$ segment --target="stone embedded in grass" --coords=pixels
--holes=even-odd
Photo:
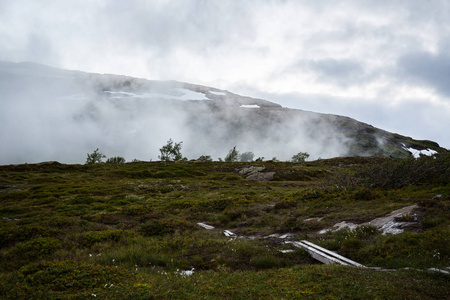
[[[239,169],[239,174],[244,175],[246,175],[246,179],[257,180],[264,181],[268,181],[272,180],[275,174],[275,172],[263,172],[267,169],[265,167],[261,167],[249,166],[251,167],[246,167],[240,170]]]

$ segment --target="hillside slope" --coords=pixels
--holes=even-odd
[[[66,162],[82,162],[85,154],[99,147],[110,156],[117,155],[124,156],[129,160],[136,158],[143,160],[156,159],[159,147],[170,138],[183,142],[184,154],[191,159],[210,154],[213,158],[222,157],[235,145],[240,151],[253,151],[256,156],[286,160],[300,151],[309,153],[312,159],[345,156],[384,156],[407,157],[446,151],[433,141],[421,141],[385,131],[347,117],[315,113],[301,110],[284,108],[270,101],[241,96],[224,90],[174,81],[155,81],[116,75],[105,75],[57,69],[32,63],[13,63],[1,62],[0,67],[0,83],[3,125],[0,129],[0,134],[5,142],[0,147],[2,155],[0,163],[17,163],[56,160]]]
[[[146,162],[118,164],[67,165],[56,162],[0,166],[0,299],[55,299],[94,297],[105,299],[224,299],[296,299],[300,298],[391,299],[447,299],[449,294],[450,230],[449,206],[450,202],[450,156],[446,154],[413,160],[372,157],[348,157],[302,163],[268,162],[238,163],[214,162],[182,162],[178,163]],[[336,252],[367,267],[363,268],[319,264],[304,251],[287,242],[306,240]],[[388,234],[372,222],[406,207],[415,208],[394,217],[396,234]],[[243,171],[252,167],[275,175],[271,181],[248,180]],[[339,225],[340,231],[327,230]],[[352,231],[342,225],[354,226]],[[369,267],[380,267],[383,272]]]

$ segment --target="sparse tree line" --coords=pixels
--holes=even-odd
[[[187,161],[188,159],[181,154],[182,142],[177,143],[169,139],[166,144],[159,149],[160,153],[157,157],[165,163],[173,161]],[[251,151],[240,153],[234,146],[223,159],[218,157],[219,162],[260,162],[264,161],[265,157],[259,157],[254,159],[255,155]],[[107,156],[100,152],[98,148],[92,153],[87,155],[86,164],[91,164],[102,163],[104,158]],[[305,152],[300,152],[294,155],[293,155],[290,161],[297,163],[305,162],[310,155]],[[125,158],[118,156],[112,157],[106,159],[105,163],[110,164],[122,164],[126,162]],[[200,157],[193,161],[207,162],[214,160],[208,155],[201,155]],[[275,162],[279,161],[275,156],[270,160]],[[139,162],[135,158],[132,162]]]

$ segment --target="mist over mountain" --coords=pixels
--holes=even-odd
[[[161,146],[171,138],[176,142],[183,141],[182,153],[189,159],[195,159],[202,155],[210,155],[214,159],[223,158],[234,145],[240,152],[253,151],[257,157],[276,158],[287,161],[298,152],[309,152],[311,159],[345,156],[361,156],[376,155],[402,157],[446,151],[433,141],[419,141],[383,130],[347,117],[284,108],[270,101],[237,95],[225,90],[174,81],[155,81],[118,75],[104,75],[58,69],[33,63],[18,63],[0,62],[0,164],[35,162],[54,160],[66,163],[84,163],[87,154],[98,148],[108,156],[122,156],[129,160],[156,160]]]

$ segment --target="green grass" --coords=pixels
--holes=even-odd
[[[0,166],[0,297],[8,299],[27,298],[80,298],[96,296],[102,298],[287,298],[362,298],[366,299],[395,298],[422,299],[445,298],[449,296],[448,276],[418,271],[404,271],[405,267],[420,269],[449,267],[449,214],[450,192],[447,159],[439,159],[439,168],[429,160],[407,161],[368,157],[357,157],[315,161],[300,164],[277,162],[231,163],[208,162],[150,163],[75,165],[52,163]],[[393,236],[381,234],[373,228],[367,227],[319,235],[318,231],[342,221],[363,223],[413,203],[419,204],[419,219],[413,231]],[[381,272],[346,267],[321,265],[300,249],[293,248],[279,239],[264,237],[274,233],[292,233],[295,240],[307,239],[368,266],[399,269],[395,272]],[[274,181],[250,181],[236,171],[247,166],[264,166],[268,172],[275,172]],[[395,174],[418,166],[425,172],[419,183]],[[253,239],[231,239],[223,235],[224,228]],[[194,276],[180,276],[180,270],[195,268]],[[216,230],[206,230],[198,226],[199,221],[215,226]],[[380,174],[390,174],[389,181],[380,181]],[[279,251],[288,249],[295,250],[287,254]],[[387,184],[370,184],[370,180]]]

